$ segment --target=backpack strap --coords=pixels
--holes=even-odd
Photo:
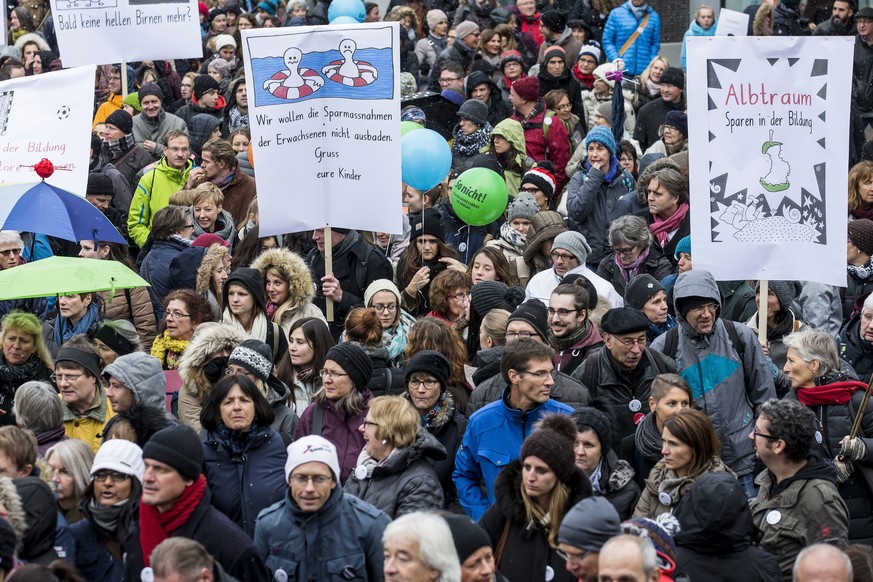
[[[678,325],[666,331],[664,349],[663,353],[675,360],[678,349]]]
[[[323,422],[323,408],[319,405],[314,406],[313,416],[312,435],[316,435],[320,436],[322,434]]]
[[[272,331],[272,354],[275,362],[279,352],[279,336],[280,330],[278,329],[278,325],[274,322],[270,322]]]
[[[735,322],[727,319],[722,319],[722,321],[730,338],[734,348],[739,356],[741,364],[744,361],[745,347],[738,334]]]

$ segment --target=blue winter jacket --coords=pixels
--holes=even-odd
[[[466,512],[476,522],[494,501],[493,483],[499,472],[509,463],[518,458],[523,441],[533,430],[534,424],[547,414],[554,413],[570,414],[574,410],[569,406],[551,399],[525,412],[510,407],[507,403],[509,390],[507,386],[502,398],[479,409],[469,420],[462,444],[456,456],[453,477],[461,504]]]
[[[640,75],[660,50],[660,19],[658,13],[648,5],[645,10],[649,13],[649,19],[645,28],[634,42],[621,57],[625,61],[627,72],[632,75]],[[631,1],[629,0],[610,12],[603,32],[602,43],[608,61],[612,61],[619,57],[619,51],[638,27],[642,20],[636,18],[631,9]]]
[[[161,321],[164,315],[164,308],[162,302],[165,296],[174,289],[170,277],[170,265],[173,259],[190,245],[174,239],[161,241],[155,241],[140,267],[140,275],[151,285],[148,289],[156,320]]]
[[[204,471],[212,496],[212,505],[237,524],[251,537],[254,532],[256,519],[261,510],[281,500],[288,488],[284,470],[287,454],[284,441],[276,431],[268,426],[256,429],[249,442],[235,455],[216,433],[208,432],[203,442],[204,454]]]
[[[115,558],[104,541],[97,532],[89,519],[82,519],[71,525],[72,532],[75,542],[75,557],[74,564],[85,579],[90,581],[121,582],[124,578],[124,567],[123,562]]]
[[[288,493],[283,500],[262,511],[258,517],[254,538],[259,554],[276,580],[285,578],[276,574],[280,569],[286,574],[288,581],[339,580],[380,582],[384,581],[382,535],[390,520],[386,513],[353,496],[345,493],[338,483],[325,504],[315,512],[303,512]]]
[[[687,69],[686,58],[686,51],[687,39],[692,36],[705,37],[715,36],[715,33],[717,25],[717,20],[715,20],[709,29],[705,29],[693,19],[687,31],[684,34],[682,43],[680,59],[682,68]]]

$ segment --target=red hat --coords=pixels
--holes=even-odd
[[[230,247],[230,244],[222,238],[213,233],[203,233],[195,238],[190,246],[207,248],[214,244],[218,244],[226,248]]]
[[[202,1],[198,1],[198,10],[200,15],[204,16],[208,16],[209,10],[209,8],[207,4]]]
[[[528,76],[513,82],[512,87],[518,95],[520,97],[526,101],[538,101],[540,97],[539,92],[539,83],[537,77],[533,76]]]

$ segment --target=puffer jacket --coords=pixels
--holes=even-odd
[[[259,271],[262,277],[266,280],[267,271],[271,269],[277,272],[282,279],[288,282],[289,290],[289,299],[278,307],[273,317],[273,322],[279,325],[287,336],[294,322],[305,317],[315,317],[326,321],[321,310],[312,304],[315,294],[315,287],[313,283],[312,275],[304,259],[297,254],[287,249],[279,248],[268,250],[262,253],[252,262],[251,267]]]
[[[704,580],[712,582],[731,582],[738,580],[753,582],[773,582],[781,577],[778,562],[774,556],[752,545],[757,533],[744,491],[730,474],[719,472],[702,474],[685,497],[676,514],[682,529],[673,537],[676,545],[676,571],[684,573],[692,580]]]
[[[231,242],[236,231],[232,217],[226,210],[221,210],[216,219],[213,233],[225,241]],[[189,214],[191,222],[194,226],[194,232],[192,239],[206,232],[203,229],[197,222],[195,218],[193,205]]]
[[[706,335],[699,335],[679,312],[678,306],[683,299],[690,297],[704,297],[721,306],[720,294],[712,275],[706,271],[694,270],[679,275],[674,290],[674,305],[676,312],[678,340],[676,359],[678,372],[692,386],[693,406],[704,412],[712,422],[722,444],[721,458],[739,477],[753,472],[755,461],[754,443],[748,439],[754,419],[754,408],[776,396],[772,373],[757,339],[748,327],[742,324],[735,324],[737,334],[744,345],[744,360],[739,362],[739,356],[722,321],[717,318],[712,331]],[[651,348],[663,353],[670,331],[655,339]]]
[[[615,507],[621,519],[626,520],[630,518],[639,500],[641,492],[634,479],[634,470],[627,461],[619,459],[614,451],[608,449],[601,458],[601,472],[594,494],[603,496]]]
[[[104,368],[104,374],[112,376],[118,380],[133,393],[135,403],[150,407],[164,412],[166,404],[165,381],[163,375],[156,375],[152,373],[154,367],[160,365],[156,358],[141,352],[134,352],[125,358],[125,365],[110,364]]]
[[[629,48],[620,56],[626,63],[627,72],[631,75],[636,76],[641,74],[660,50],[661,35],[659,14],[650,6],[646,6],[646,11],[650,15],[645,28]],[[611,62],[618,58],[620,49],[631,36],[641,23],[642,19],[638,19],[633,12],[631,0],[610,11],[603,31],[602,42],[607,62]]]
[[[563,403],[575,410],[580,407],[589,405],[591,398],[588,388],[568,374],[558,372],[550,391],[550,399]],[[466,413],[468,418],[472,417],[473,413],[486,406],[499,400],[506,389],[506,383],[501,374],[497,373],[486,380],[478,384],[471,394],[466,407]]]
[[[199,432],[201,430],[200,419],[201,404],[212,387],[212,383],[206,378],[205,368],[213,359],[223,354],[230,354],[234,348],[246,339],[230,325],[217,323],[204,323],[198,327],[188,347],[183,354],[178,367],[182,382],[182,387],[179,392],[179,400],[178,413],[180,421]]]
[[[565,562],[549,544],[547,530],[537,523],[529,523],[521,494],[522,464],[520,460],[514,460],[507,465],[496,478],[494,485],[495,502],[483,515],[478,524],[488,533],[493,548],[498,546],[506,523],[509,522],[509,532],[501,562],[495,565],[511,582],[528,582],[532,580],[547,580],[555,582],[576,582],[577,578],[567,571]],[[576,468],[567,484],[569,491],[565,511],[569,511],[576,503],[592,495],[591,484],[582,472]],[[560,520],[564,516],[550,516],[554,520]]]
[[[254,541],[260,556],[272,574],[282,569],[288,580],[300,581],[319,580],[339,580],[380,582],[384,581],[382,534],[391,520],[385,513],[351,495],[344,493],[341,487],[336,486],[325,504],[315,512],[303,512],[287,492],[284,498],[261,512],[256,523]]]
[[[153,168],[141,178],[135,190],[131,201],[127,219],[128,234],[141,249],[145,243],[150,231],[153,217],[156,212],[168,205],[170,197],[185,186],[193,163],[189,161],[183,169],[173,168],[166,164],[166,159],[162,158]]]
[[[820,456],[816,451],[812,451],[806,465],[793,476],[777,484],[775,478],[769,470],[763,470],[754,481],[759,487],[758,497],[749,501],[753,521],[759,532],[758,548],[776,556],[784,581],[792,581],[792,567],[798,553],[807,546],[821,542],[843,547],[847,546],[848,511],[835,486],[836,473],[832,464]],[[780,519],[766,518],[774,511],[778,512]]]
[[[376,397],[386,395],[396,396],[406,394],[406,388],[403,369],[390,366],[387,348],[382,345],[376,346],[368,346],[361,344],[370,359],[373,366],[373,371],[367,389]]]
[[[146,287],[137,287],[132,289],[117,290],[110,300],[108,291],[101,293],[105,319],[116,321],[123,320],[131,322],[135,326],[144,351],[149,351],[157,333],[154,309]]]
[[[212,496],[212,505],[227,516],[250,536],[254,534],[255,522],[260,511],[281,500],[288,490],[284,469],[287,456],[284,439],[270,427],[257,427],[241,450],[234,452],[218,433],[208,432],[203,441],[204,457],[204,471]]]
[[[666,258],[660,248],[654,242],[649,248],[649,254],[639,269],[638,274],[646,273],[651,275],[659,282],[672,273],[673,269],[671,262]],[[616,262],[614,253],[609,249],[607,255],[602,258],[595,273],[611,283],[619,295],[624,296],[626,291],[627,283]]]
[[[635,182],[630,173],[619,165],[616,158],[612,156],[610,170],[606,175],[598,168],[589,166],[588,162],[583,163],[570,180],[567,192],[567,210],[571,229],[582,233],[591,248],[591,252],[585,261],[595,269],[600,262],[610,251],[608,239],[609,224],[608,219],[618,198],[635,190]]]
[[[839,336],[840,357],[852,366],[859,379],[864,382],[868,382],[873,371],[873,343],[866,340],[861,336],[861,313],[852,317],[840,331]]]
[[[589,377],[593,379],[587,383],[593,385],[588,387],[592,400],[600,402],[613,421],[613,449],[616,453],[620,452],[621,441],[626,437],[634,434],[639,420],[648,408],[648,399],[650,395],[652,382],[659,373],[676,373],[676,364],[673,359],[651,349],[645,349],[639,365],[632,373],[621,370],[608,349],[604,347],[589,355],[583,363],[572,374],[573,379],[584,384]]]
[[[864,441],[867,447],[867,457],[853,463],[854,470],[847,480],[836,486],[848,510],[849,516],[848,542],[873,545],[873,462],[873,407],[868,406],[863,416],[858,437]],[[814,447],[825,459],[835,459],[841,450],[840,442],[849,435],[856,415],[860,409],[864,394],[864,389],[855,391],[849,403],[810,407],[817,419],[817,429]],[[821,385],[825,387],[828,383],[855,379],[849,375],[842,373],[821,379]],[[798,400],[796,389],[792,388],[785,398]]]
[[[534,425],[546,415],[551,413],[570,414],[573,410],[570,406],[551,399],[526,411],[511,408],[508,402],[510,388],[506,387],[501,399],[486,406],[470,417],[461,447],[456,456],[453,478],[458,491],[459,500],[465,511],[473,519],[477,521],[495,500],[494,483],[500,471],[518,456],[524,439],[534,430]]]
[[[500,155],[496,155],[497,159],[504,171],[504,178],[507,185],[507,189],[509,196],[514,197],[519,191],[522,174],[525,170],[526,154],[524,135],[523,129],[518,121],[511,119],[504,119],[493,126],[492,137],[497,136],[502,137],[510,143],[516,152],[515,161],[518,169],[512,171],[508,167],[508,160],[503,160]]]
[[[725,472],[733,476],[735,475],[722,461],[718,456],[714,456],[704,467],[699,475],[695,476],[688,475],[683,477],[678,476],[674,470],[667,468],[663,460],[659,461],[653,468],[645,482],[645,486],[632,516],[654,519],[663,512],[673,514],[680,508],[685,496],[690,490],[700,475],[710,472]]]
[[[415,442],[407,447],[396,449],[386,458],[377,463],[364,450],[359,458],[358,468],[353,473],[344,487],[345,492],[355,496],[385,512],[393,519],[405,514],[417,511],[438,510],[443,509],[443,492],[431,462],[446,459],[446,451],[442,444],[425,429],[419,429]],[[362,467],[368,475],[360,479],[357,472]]]

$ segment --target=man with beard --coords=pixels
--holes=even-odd
[[[857,33],[854,21],[855,9],[855,4],[853,0],[834,0],[832,10],[832,14],[830,19],[818,25],[813,34],[815,36],[852,36]]]

